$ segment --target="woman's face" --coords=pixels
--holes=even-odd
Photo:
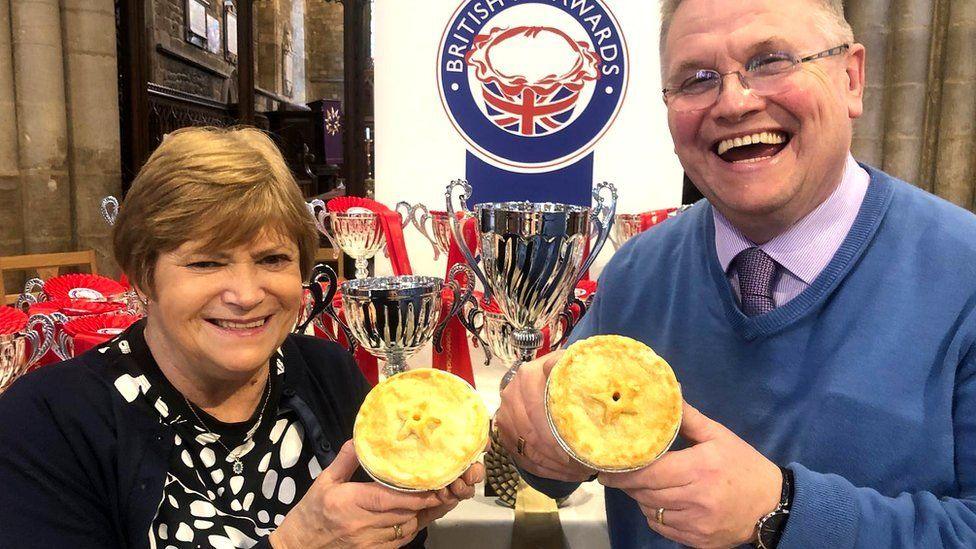
[[[155,265],[153,298],[149,306],[146,337],[151,339],[153,353],[157,361],[167,360],[176,367],[191,369],[185,374],[212,379],[240,379],[262,368],[295,325],[303,292],[297,244],[277,234],[265,232],[246,245],[213,253],[201,252],[201,240],[188,241],[175,250],[160,255]]]

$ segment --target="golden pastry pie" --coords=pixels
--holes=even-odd
[[[631,338],[614,335],[600,335],[581,340],[570,346],[550,372],[546,392],[546,410],[554,435],[574,458],[595,469],[605,471],[621,471],[638,469],[649,464],[671,446],[681,421],[682,399],[679,386],[671,367],[649,347]]]
[[[362,467],[375,479],[391,486],[411,490],[435,490],[446,486],[460,476],[484,451],[489,435],[489,416],[482,399],[467,382],[452,374],[429,368],[408,371],[388,378],[370,391],[359,410],[354,427],[354,445]]]

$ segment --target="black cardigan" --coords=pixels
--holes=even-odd
[[[148,548],[149,529],[162,493],[174,438],[171,430],[151,414],[136,413],[115,388],[107,366],[125,356],[118,353],[100,353],[97,348],[70,361],[40,369],[19,379],[0,398],[0,547]],[[348,352],[336,344],[312,337],[289,335],[282,346],[286,365],[280,405],[296,409],[322,466],[331,463],[342,444],[351,437],[356,414],[370,387]],[[410,546],[422,547],[423,531]],[[255,547],[271,547],[265,538]],[[367,480],[360,469],[355,480]]]

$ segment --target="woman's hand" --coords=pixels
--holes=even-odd
[[[321,473],[306,494],[287,515],[276,531],[271,534],[269,540],[275,549],[397,548],[408,543],[426,523],[441,516],[458,503],[446,503],[436,492],[408,493],[397,492],[375,483],[356,483],[348,481],[359,465],[352,441],[347,441],[332,464]],[[464,486],[457,487],[463,495],[469,487],[463,477],[454,483],[463,482]],[[455,497],[454,484],[449,491]]]
[[[485,477],[484,466],[480,463],[475,463],[460,477],[447,487],[436,492],[437,497],[441,503],[437,506],[420,511],[418,515],[419,529],[424,528],[432,522],[442,517],[454,508],[461,500],[473,498],[476,484],[483,481]]]

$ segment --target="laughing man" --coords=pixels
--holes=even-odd
[[[613,547],[730,546],[752,543],[760,547],[976,547],[976,216],[852,158],[852,121],[862,114],[866,51],[854,38],[840,0],[664,0],[662,7],[661,57],[669,126],[681,165],[708,201],[622,246],[602,274],[597,301],[573,334],[573,340],[599,334],[623,334],[647,343],[674,367],[687,403],[678,445],[652,465],[634,473],[600,475]],[[552,496],[564,495],[595,473],[574,462],[555,444],[541,402],[552,359],[526,364],[505,391],[496,421],[502,440],[530,482]]]

